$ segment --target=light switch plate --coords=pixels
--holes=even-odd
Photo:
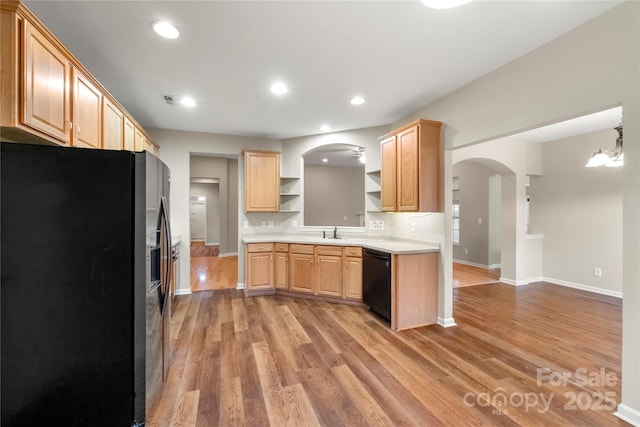
[[[248,228],[249,224],[248,226],[248,222],[247,220],[243,220],[243,228]]]
[[[297,220],[292,220],[291,223],[291,227],[296,228],[297,228]]]
[[[269,228],[273,228],[274,226],[274,222],[271,220],[268,221],[268,226]]]

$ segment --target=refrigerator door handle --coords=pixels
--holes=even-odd
[[[160,222],[165,236],[164,243],[166,246],[166,252],[167,256],[163,258],[165,275],[160,287],[161,299],[161,314],[164,314],[165,306],[166,306],[165,301],[168,296],[171,267],[171,249],[172,245],[170,228],[166,197],[161,197],[160,215],[159,222]]]

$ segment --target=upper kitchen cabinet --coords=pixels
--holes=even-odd
[[[0,76],[0,129],[4,140],[18,142],[36,142],[90,148],[133,149],[131,129],[140,127],[126,111],[24,4],[18,1],[2,0],[0,4],[0,62],[2,69]],[[148,139],[141,129],[142,139]],[[157,153],[157,147],[147,147]]]
[[[443,212],[442,148],[440,138],[441,123],[427,120],[416,120],[380,138],[382,160],[381,165],[381,210],[389,212]]]
[[[102,94],[93,83],[92,84],[88,77],[78,70],[74,68],[73,75],[73,146],[87,148],[102,148]]]
[[[245,212],[279,212],[280,208],[280,153],[268,151],[248,151],[243,151],[244,163],[244,208]]]
[[[24,69],[22,122],[26,125],[57,139],[64,145],[70,145],[71,120],[70,122],[71,67],[68,60],[55,44],[48,39],[31,24],[25,20],[24,25],[23,52]],[[11,111],[13,106],[3,104],[10,100],[3,95],[11,89],[6,87],[3,80],[3,93],[2,100],[5,113]],[[4,33],[6,29],[3,22],[2,39],[7,40]],[[4,47],[2,61],[5,62]]]
[[[102,109],[103,113],[103,133],[102,137],[104,149],[116,150],[120,150],[124,148],[124,113],[104,96]]]
[[[136,129],[135,125],[129,118],[125,116],[124,119],[124,130],[123,139],[124,149],[130,151],[135,151],[135,137]]]

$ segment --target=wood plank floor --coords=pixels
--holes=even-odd
[[[501,426],[528,425],[620,426],[627,425],[612,415],[620,397],[621,323],[621,303],[618,299],[543,283],[514,287],[500,283],[454,289],[454,314],[458,327],[446,328],[433,326],[395,333],[362,308],[279,296],[244,298],[241,291],[202,292],[178,297],[172,319],[173,350],[169,378],[158,406],[148,416],[148,426],[368,426],[372,425],[395,426]],[[581,380],[586,375],[598,375],[609,372],[609,385]]]
[[[224,289],[236,289],[238,281],[238,256],[233,256],[219,257],[219,246],[205,246],[204,242],[191,242],[190,283],[190,287],[192,292],[206,291]]]
[[[455,262],[453,262],[453,288],[479,285],[499,282],[501,270],[499,269],[486,269],[467,265]]]

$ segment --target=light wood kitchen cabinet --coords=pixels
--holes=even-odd
[[[260,151],[243,151],[244,161],[244,208],[245,212],[279,212],[280,206],[280,153],[276,152]]]
[[[124,137],[123,135],[124,140],[123,145],[125,150],[131,151],[135,151],[135,133],[136,129],[134,124],[129,118],[125,116],[124,119]]]
[[[0,75],[0,124],[3,140],[17,142],[39,142],[59,145],[95,148],[133,149],[131,125],[136,126],[135,121],[108,92],[21,1],[3,0],[0,4],[0,61],[2,68]],[[126,142],[117,143],[116,117],[120,113],[127,123],[119,125],[124,128],[125,135],[119,136]],[[147,138],[141,129],[141,137]]]
[[[358,247],[346,247],[344,250],[344,266],[343,275],[344,297],[351,299],[362,300],[362,271],[363,265],[362,252],[362,248]]]
[[[124,147],[124,114],[121,109],[111,102],[108,98],[104,97],[102,110],[103,114],[102,127],[103,134],[102,137],[104,149],[115,150],[122,150]]]
[[[143,151],[145,148],[145,136],[141,129],[137,127],[135,127],[134,132],[134,151]]]
[[[396,210],[396,139],[395,135],[386,139],[381,142],[381,210],[387,212],[392,212]]]
[[[316,284],[317,294],[330,296],[341,297],[342,295],[343,270],[342,265],[342,247],[338,246],[316,246]]]
[[[314,252],[314,246],[310,245],[290,244],[289,271],[289,290],[306,293],[315,293],[314,281],[315,277]]]
[[[260,243],[256,244],[247,244],[246,271],[246,279],[248,290],[269,290],[273,288],[273,243]]]
[[[434,324],[437,322],[438,310],[438,285],[439,269],[438,265],[439,253],[420,253],[418,254],[411,254],[393,255],[392,264],[392,286],[393,300],[391,324],[392,329],[398,330]]]
[[[79,70],[74,68],[72,73],[73,89],[73,146],[88,148],[102,148],[102,94],[94,84]]]
[[[288,289],[288,269],[289,249],[289,245],[286,243],[275,243],[274,268],[274,286],[279,289]]]
[[[386,211],[409,212],[443,212],[442,149],[440,139],[440,133],[441,123],[427,120],[417,120],[381,137],[381,152],[382,156],[381,179],[381,210]]]
[[[47,38],[28,21],[24,21],[24,30],[23,51],[24,68],[23,97],[24,107],[22,120],[25,125],[58,139],[63,145],[69,145],[71,141],[71,109],[71,65],[63,53]]]

